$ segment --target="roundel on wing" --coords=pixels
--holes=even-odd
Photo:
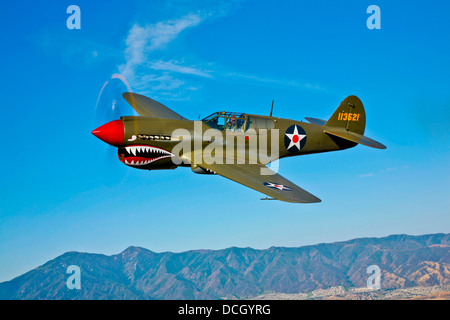
[[[284,142],[286,150],[290,152],[297,152],[301,150],[304,146],[306,142],[307,138],[305,130],[301,127],[297,125],[291,125],[286,131],[285,133]]]

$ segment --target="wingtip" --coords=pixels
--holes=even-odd
[[[377,141],[372,142],[369,146],[369,144],[364,144],[367,146],[372,147],[378,149],[387,149],[387,147],[379,142]]]
[[[291,202],[307,204],[308,203],[321,203],[322,201],[322,200],[318,198],[313,195],[310,195],[310,197],[301,199],[297,199]]]
[[[322,200],[316,197],[315,198],[315,199],[308,202],[306,203],[321,203],[322,201]]]

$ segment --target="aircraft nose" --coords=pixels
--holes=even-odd
[[[117,147],[123,145],[124,135],[124,128],[123,124],[121,120],[114,120],[103,125],[92,131],[92,134],[101,140],[109,144]]]

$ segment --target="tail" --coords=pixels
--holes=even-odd
[[[366,120],[366,116],[363,104],[359,98],[352,95],[344,99],[330,118],[324,125],[324,132],[330,135],[335,136],[353,142],[375,148],[384,149],[387,148],[382,144],[363,135],[365,130]]]
[[[330,118],[325,124],[325,126],[329,127],[345,129],[346,131],[355,133],[360,134],[364,134],[366,122],[366,117],[364,107],[361,101],[358,97],[352,95],[344,99],[336,110]]]

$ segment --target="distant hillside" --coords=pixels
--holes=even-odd
[[[246,298],[253,297],[266,293],[298,293],[333,287],[365,287],[368,276],[366,267],[377,264],[381,270],[381,289],[402,288],[418,286],[450,285],[450,234],[434,234],[420,236],[396,235],[380,238],[364,238],[329,244],[321,244],[296,248],[274,247],[264,250],[233,247],[221,250],[197,250],[178,253],[167,252],[157,253],[138,247],[130,247],[119,254],[110,256],[76,252],[68,252],[10,281],[0,283],[0,299],[201,299]],[[80,267],[81,289],[68,289],[66,283],[69,276],[66,272],[69,265],[76,265]]]

